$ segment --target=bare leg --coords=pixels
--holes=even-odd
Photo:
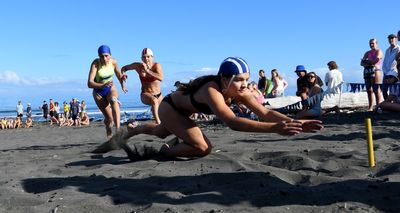
[[[395,112],[400,112],[400,104],[398,103],[385,102],[387,101],[383,102],[379,105],[379,106],[384,110]]]
[[[144,104],[152,106],[151,107],[151,108],[153,116],[155,119],[156,124],[160,124],[161,122],[158,112],[159,108],[159,104],[161,103],[162,97],[163,96],[161,96],[157,98],[152,95],[153,94],[147,93],[141,93],[141,100]]]
[[[210,153],[212,148],[211,143],[208,138],[204,135],[194,121],[187,117],[182,115],[170,106],[168,103],[162,102],[160,106],[159,114],[162,121],[161,125],[165,126],[166,129],[173,134],[184,141],[183,143],[180,143],[174,146],[164,145],[160,151],[166,156],[171,157],[199,157],[204,156]]]
[[[105,119],[104,118],[105,129],[106,127],[107,138],[111,138],[112,136],[112,125],[113,117],[111,108],[108,101],[97,94],[98,93],[93,92],[93,96],[96,103],[96,104],[102,113]]]
[[[114,85],[111,89],[110,93],[108,94],[107,99],[110,104],[112,113],[112,119],[114,123],[117,132],[120,127],[120,106],[118,100],[118,94],[117,90]]]
[[[377,105],[383,102],[384,99],[383,94],[379,86],[376,91],[373,92],[375,93],[376,105]],[[375,73],[374,84],[380,84],[382,81],[382,71],[376,71]]]
[[[369,79],[365,79],[365,83],[367,86],[368,103],[368,110],[366,111],[373,111],[374,101],[375,103],[375,98],[373,90],[373,82]],[[369,87],[368,89],[368,85],[370,85]]]

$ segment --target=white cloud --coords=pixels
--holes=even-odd
[[[10,71],[3,71],[5,72],[0,72],[0,83],[13,84],[19,84],[23,81],[22,80],[17,74],[17,73]]]
[[[4,72],[0,72],[0,83],[3,84],[21,85],[32,86],[39,86],[44,85],[57,84],[66,82],[66,80],[60,77],[51,78],[49,77],[26,78],[21,77],[15,72],[13,71],[2,71]]]
[[[218,69],[219,68],[202,67],[204,68],[201,68],[197,70],[195,70],[196,72],[211,73],[217,73]]]

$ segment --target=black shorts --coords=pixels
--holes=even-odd
[[[17,117],[18,117],[22,118],[23,116],[23,114],[21,113],[17,113]]]
[[[370,79],[375,77],[375,71],[376,71],[375,67],[368,67],[370,68],[365,68],[363,74],[363,78],[366,79]]]

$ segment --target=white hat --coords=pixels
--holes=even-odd
[[[154,56],[152,50],[149,48],[144,48],[142,51],[142,56],[149,55],[150,56]]]

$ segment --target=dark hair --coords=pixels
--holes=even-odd
[[[263,72],[264,73],[266,72],[262,69],[261,70],[260,68],[259,73]]]
[[[181,92],[182,91],[185,91],[185,94],[188,94],[193,93],[199,89],[202,86],[206,83],[212,81],[214,81],[219,82],[221,79],[221,77],[217,75],[205,75],[207,76],[202,76],[195,79],[191,81],[187,84],[186,88],[182,88]]]
[[[331,61],[330,62],[329,61],[327,65],[331,71],[333,69],[338,69],[338,66],[335,61]]]

